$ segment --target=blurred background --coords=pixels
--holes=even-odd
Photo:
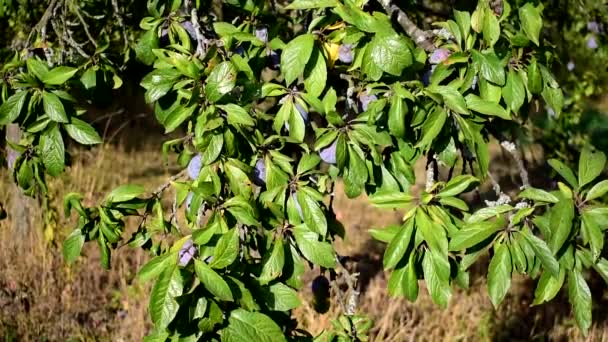
[[[9,180],[6,168],[0,169],[0,202],[22,211],[20,217],[0,221],[0,341],[140,341],[152,326],[147,313],[149,285],[139,282],[134,275],[149,258],[144,251],[123,247],[114,252],[112,270],[103,270],[99,262],[98,249],[94,244],[86,244],[82,256],[72,265],[65,264],[61,251],[62,242],[75,225],[75,217],[68,217],[60,210],[44,216],[40,204],[22,197]],[[456,288],[448,309],[443,310],[434,305],[423,287],[416,303],[389,297],[386,289],[387,277],[382,268],[383,244],[372,240],[367,231],[374,227],[384,227],[399,220],[399,212],[371,208],[364,197],[349,201],[338,188],[335,209],[346,230],[346,240],[339,243],[338,252],[351,257],[349,267],[360,274],[360,298],[358,309],[375,320],[371,336],[373,341],[608,341],[608,294],[605,283],[598,277],[588,279],[593,295],[593,327],[585,339],[576,327],[565,292],[547,304],[538,307],[531,306],[536,282],[517,277],[499,310],[494,309],[487,294],[485,275],[488,260],[482,260],[474,266],[469,290]],[[545,1],[545,37],[556,43],[555,49],[560,57],[552,67],[565,91],[566,107],[561,118],[554,118],[541,102],[536,104],[534,137],[523,147],[532,185],[551,187],[546,159],[553,156],[572,161],[581,145],[589,142],[604,151],[608,151],[608,98],[602,94],[607,78],[608,53],[604,28],[588,24],[607,22],[608,7],[604,0]],[[70,192],[82,192],[87,205],[95,204],[112,188],[128,182],[155,188],[178,170],[173,168],[176,163],[164,164],[160,154],[162,141],[170,139],[156,122],[152,108],[146,105],[139,85],[125,77],[125,86],[118,91],[107,90],[98,103],[91,104],[87,114],[104,138],[104,145],[91,148],[68,146],[71,157],[67,171],[58,178],[49,179],[52,202],[47,204],[49,208],[62,208],[63,197]],[[304,305],[293,313],[304,328],[316,334],[331,325],[330,321],[338,315],[339,307],[334,301],[326,314],[319,314],[313,308],[309,286],[301,294]],[[445,17],[456,2],[460,8],[474,7],[474,1],[411,1],[402,1],[421,13],[417,19],[428,29],[434,19]],[[491,173],[500,179],[505,191],[514,190],[519,181],[514,162],[498,146],[492,145]],[[473,208],[495,194],[486,183],[479,191],[468,194]],[[0,21],[0,36],[7,38],[15,34],[10,23]],[[424,180],[424,159],[416,168],[419,188]],[[130,66],[134,81],[147,71],[138,66]],[[317,274],[312,269],[304,277],[309,284]],[[136,228],[137,222],[129,222],[125,237]],[[32,13],[25,16],[34,23],[41,13]],[[3,44],[0,53],[12,52],[12,47]],[[137,14],[131,20],[138,22]]]

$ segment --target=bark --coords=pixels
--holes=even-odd
[[[33,224],[31,220],[32,214],[32,209],[34,208],[35,202],[31,197],[26,196],[16,183],[11,182],[10,187],[11,195],[7,210],[9,218],[11,222],[13,231],[17,233],[19,237],[24,237],[30,231]],[[7,125],[6,134],[6,140],[11,142],[18,143],[21,137],[21,131],[18,125],[14,124]],[[13,150],[9,147],[7,147],[7,159],[11,173],[15,161],[18,156],[18,152]]]

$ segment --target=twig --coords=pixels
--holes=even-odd
[[[99,47],[98,46],[97,43],[90,33],[88,26],[85,21],[80,12],[80,9],[77,7],[75,7],[74,11],[76,14],[88,38],[95,48]]]
[[[206,54],[206,46],[207,42],[204,36],[201,31],[201,28],[198,19],[198,15],[197,10],[194,6],[191,11],[191,22],[195,33],[197,44],[195,56],[203,58]]]
[[[383,7],[390,17],[396,16],[396,20],[410,37],[414,40],[417,45],[423,49],[428,52],[432,52],[436,49],[432,41],[432,34],[419,28],[408,16],[408,15],[395,5],[391,4],[391,0],[377,0]]]
[[[490,201],[486,200],[485,202],[488,207],[494,207],[496,206],[510,203],[512,200],[509,196],[502,191],[500,185],[492,175],[489,171],[488,173],[488,177],[492,183],[493,189],[495,192],[498,198],[496,201]]]
[[[434,159],[429,155],[428,160],[427,158],[426,173],[426,181],[425,190],[426,192],[430,192],[434,184],[435,180],[435,164],[433,161]]]
[[[501,146],[508,152],[511,154],[515,161],[519,170],[522,183],[522,189],[530,187],[528,173],[525,167],[523,162],[522,157],[517,149],[515,144],[512,142],[504,140],[506,141],[501,142]]]
[[[117,0],[112,0],[112,5],[114,13],[115,18],[116,17],[118,25],[121,26],[124,43],[126,49],[128,46],[128,39],[126,31],[126,28],[124,24],[122,16],[120,13],[120,11]]]

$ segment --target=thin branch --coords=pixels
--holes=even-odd
[[[415,42],[418,46],[428,52],[432,52],[436,49],[432,41],[432,34],[419,28],[408,16],[408,15],[397,6],[391,3],[391,0],[377,0],[383,7],[390,17],[396,16],[397,21],[405,31]]]
[[[493,188],[498,198],[496,201],[490,201],[486,200],[485,202],[488,207],[494,207],[496,206],[510,203],[512,200],[509,196],[502,191],[500,185],[492,175],[489,171],[488,173],[488,177],[490,180],[492,184]]]
[[[426,171],[426,176],[425,191],[429,193],[434,185],[435,179],[435,167],[434,158],[429,155],[427,160]]]
[[[521,155],[517,149],[516,145],[512,142],[504,140],[506,141],[501,142],[501,146],[508,152],[509,152],[514,159],[516,163],[520,173],[520,177],[522,182],[522,189],[530,187],[528,173],[524,165],[523,160]]]
[[[117,0],[112,0],[112,5],[115,18],[116,17],[118,25],[120,26],[122,30],[122,34],[124,42],[126,49],[128,46],[128,39],[126,31],[126,28],[124,24],[122,16],[120,13],[120,11]]]
[[[77,7],[75,7],[75,12],[88,38],[95,48],[96,48],[98,47],[97,43],[90,33],[89,28],[85,21],[80,12],[80,9]]]

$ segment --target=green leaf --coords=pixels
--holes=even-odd
[[[497,248],[495,248],[495,253],[489,265],[488,274],[488,289],[489,295],[494,307],[497,308],[507,294],[511,284],[511,277],[512,267],[511,256],[507,245],[503,244],[499,244]]]
[[[167,327],[175,317],[179,309],[179,305],[175,298],[179,296],[183,293],[184,281],[179,269],[175,266],[164,269],[155,284],[150,295],[150,299],[149,310],[151,318],[156,328],[161,330]]]
[[[30,58],[26,60],[26,62],[27,68],[29,72],[36,76],[40,80],[44,79],[49,70],[48,71],[48,66],[43,62],[36,58]]]
[[[578,166],[578,176],[579,186],[582,187],[592,181],[601,174],[604,169],[606,162],[606,157],[604,153],[600,151],[593,152],[588,146],[582,150]]]
[[[414,229],[414,220],[409,220],[401,229],[388,245],[385,251],[383,259],[384,268],[389,269],[394,268],[401,260],[403,258],[412,238]]]
[[[92,126],[85,122],[79,119],[73,117],[70,124],[66,124],[64,127],[69,136],[76,141],[81,144],[86,145],[100,144],[103,141],[97,132]]]
[[[312,55],[306,66],[304,73],[305,78],[304,81],[305,88],[308,93],[314,97],[319,97],[323,92],[325,88],[327,80],[327,67],[325,58],[319,48],[315,48],[312,53]]]
[[[580,272],[575,270],[568,272],[568,286],[569,300],[573,308],[575,317],[578,325],[586,337],[592,322],[592,302],[591,293],[587,283]]]
[[[221,134],[214,134],[211,138],[209,144],[206,148],[201,155],[201,165],[206,166],[212,163],[217,159],[221,152],[224,145],[224,136]]]
[[[554,298],[559,292],[565,280],[565,271],[562,269],[560,269],[559,276],[555,277],[548,272],[543,272],[540,277],[534,294],[534,300],[532,305],[538,305],[543,303],[548,302]]]
[[[502,106],[492,101],[485,100],[474,94],[468,94],[465,99],[467,107],[472,110],[479,113],[492,116],[496,116],[501,118],[505,120],[511,120],[511,116],[509,112],[505,110]]]
[[[305,34],[296,37],[287,44],[283,50],[281,56],[281,72],[284,76],[286,84],[288,87],[304,72],[306,65],[311,56],[314,44],[314,36],[310,34]]]
[[[529,187],[519,193],[519,197],[529,199],[535,201],[553,203],[558,203],[559,199],[555,196],[550,193],[543,190]]]
[[[26,91],[18,91],[7,99],[0,107],[0,125],[5,125],[11,123],[16,120],[19,116],[21,112],[27,98],[28,92]]]
[[[467,108],[467,105],[463,96],[458,90],[450,86],[436,86],[428,88],[430,89],[428,90],[442,95],[444,101],[447,106],[453,111],[462,114],[470,114],[470,112]]]
[[[334,268],[336,262],[334,249],[333,249],[332,245],[324,241],[318,241],[318,235],[311,231],[297,226],[294,230],[294,235],[297,245],[304,257],[315,264],[328,268]]]
[[[151,259],[140,269],[138,273],[138,277],[140,281],[146,281],[158,276],[168,267],[174,267],[176,264],[176,253],[167,253],[162,255],[157,256]]]
[[[264,293],[265,301],[270,310],[275,311],[287,311],[292,310],[300,306],[301,302],[296,291],[290,287],[282,283],[276,283],[267,288],[264,288]]]
[[[266,285],[272,280],[278,277],[282,274],[285,263],[285,255],[283,239],[278,237],[273,243],[273,248],[269,258],[265,262],[262,268],[262,271],[258,279],[261,285]]]
[[[419,290],[418,279],[415,262],[416,253],[410,253],[409,260],[405,267],[397,268],[391,275],[387,286],[390,295],[395,296],[404,296],[411,301],[415,301],[418,295]]]
[[[423,272],[425,281],[430,294],[433,300],[433,302],[443,308],[447,307],[451,294],[451,288],[449,282],[449,264],[447,260],[443,260],[441,256],[431,250],[426,252],[422,264]],[[445,267],[439,265],[445,265],[447,262],[447,272],[445,272]]]
[[[41,155],[43,163],[49,175],[56,177],[64,170],[65,164],[65,149],[63,139],[58,126],[54,125],[51,129],[47,129],[41,136],[40,139]]]
[[[602,252],[604,244],[604,234],[600,227],[592,216],[587,213],[583,213],[581,216],[582,221],[581,224],[581,230],[584,244],[588,244],[590,247],[592,256],[594,261],[599,257]]]
[[[237,309],[231,312],[228,325],[224,330],[220,331],[222,341],[231,342],[285,342],[287,341],[280,327],[269,317],[261,313],[249,312],[242,309]]]
[[[223,301],[228,301],[230,302],[234,301],[233,296],[231,290],[229,286],[223,278],[210,267],[202,261],[195,259],[194,262],[195,271],[198,278],[204,286],[208,291],[219,299]]]
[[[514,209],[511,205],[500,205],[499,206],[489,207],[483,208],[477,211],[472,215],[465,220],[465,222],[470,224],[480,222],[496,216],[503,213],[510,211]]]
[[[165,133],[171,133],[181,125],[188,119],[191,117],[195,110],[200,107],[196,103],[190,106],[180,105],[171,112],[168,115],[163,121],[162,123],[165,127]]]
[[[327,232],[327,221],[325,215],[322,210],[319,204],[315,199],[308,195],[303,191],[298,191],[296,195],[304,217],[303,218],[304,222],[308,227],[311,230],[321,235],[321,236],[325,236]]]
[[[563,199],[553,207],[551,217],[550,225],[552,232],[549,242],[549,246],[554,255],[561,249],[561,248],[569,237],[572,229],[572,221],[574,217],[574,204],[572,199]]]
[[[538,66],[536,59],[533,57],[527,69],[528,83],[528,90],[533,94],[541,94],[543,86],[541,73]]]
[[[492,52],[483,54],[477,51],[471,50],[472,56],[474,62],[479,65],[480,69],[480,73],[483,78],[497,85],[501,86],[505,84],[505,74],[504,67],[500,59]]]
[[[49,117],[52,120],[57,122],[66,123],[68,122],[68,118],[65,111],[64,107],[59,97],[53,93],[43,91],[42,93],[43,107],[45,112]]]
[[[484,221],[465,226],[463,229],[457,231],[452,237],[449,243],[449,251],[461,251],[474,246],[485,240],[502,228],[500,225],[490,221]]]
[[[543,89],[541,94],[546,103],[555,111],[556,117],[560,117],[564,104],[564,99],[562,91],[560,88],[554,88],[546,86]]]
[[[390,225],[382,228],[373,228],[368,230],[369,234],[376,240],[386,243],[390,243],[390,241],[398,234],[396,233],[400,232],[403,226],[394,225]]]
[[[439,134],[443,128],[447,119],[447,113],[444,109],[440,107],[436,107],[433,111],[429,113],[421,128],[422,130],[422,135],[420,140],[416,145],[416,147],[426,147],[430,146],[433,141]]]
[[[48,85],[61,85],[68,81],[78,70],[77,68],[68,67],[64,66],[59,66],[52,69],[47,73],[44,76],[41,80]]]
[[[214,250],[213,259],[209,266],[213,268],[220,269],[225,268],[233,263],[236,259],[240,250],[238,228],[237,226],[226,233],[225,232],[218,241],[216,246]]]
[[[585,199],[586,201],[590,201],[601,197],[605,195],[608,191],[608,180],[604,180],[596,184],[591,188],[587,194]]]
[[[404,69],[413,63],[412,55],[408,39],[398,34],[394,33],[387,34],[383,33],[377,33],[371,43],[369,47],[372,60],[381,70],[395,76],[400,76]]]
[[[226,94],[232,91],[235,86],[236,82],[237,68],[229,61],[225,61],[216,66],[209,75],[207,79],[207,83],[205,87],[205,93],[209,101],[216,102],[222,98]]]
[[[322,8],[335,7],[339,5],[338,1],[334,0],[295,0],[289,4],[285,9],[296,10],[311,9],[318,8]]]
[[[405,126],[405,116],[407,112],[407,107],[404,100],[399,97],[395,95],[391,99],[391,103],[388,114],[388,124],[389,132],[394,136],[398,138],[405,138],[406,127]]]
[[[470,186],[479,182],[478,179],[473,176],[469,175],[460,175],[451,179],[445,186],[437,195],[439,197],[452,197],[457,195],[468,189]]]
[[[497,16],[491,11],[486,11],[484,18],[483,27],[483,38],[487,43],[489,47],[493,47],[496,43],[500,37],[500,27]]]
[[[81,252],[85,240],[85,236],[80,229],[76,229],[68,236],[64,242],[63,249],[63,253],[65,260],[68,264],[73,263],[77,259]]]
[[[538,46],[539,44],[539,37],[542,26],[542,20],[540,12],[532,3],[526,3],[525,5],[519,8],[519,16],[524,32],[528,38]]]
[[[119,202],[124,202],[129,201],[140,196],[146,192],[144,187],[140,185],[132,184],[126,184],[116,188],[107,196],[105,201],[109,203],[114,202],[114,203]]]
[[[559,174],[574,188],[578,188],[578,183],[576,177],[575,177],[573,172],[570,168],[560,161],[556,159],[549,159],[548,162],[551,167]]]
[[[524,238],[526,242],[528,242],[535,254],[540,260],[545,269],[551,273],[554,277],[558,277],[559,275],[560,268],[558,263],[545,242],[539,238],[535,236],[528,230],[523,230],[521,234]]]
[[[513,70],[509,70],[505,87],[502,90],[502,95],[508,107],[513,112],[517,113],[523,104],[526,97],[525,88],[524,82],[521,77],[517,72]]]
[[[370,195],[369,199],[370,203],[375,206],[381,208],[403,208],[408,206],[416,198],[413,196],[405,193],[390,191],[380,191]]]

